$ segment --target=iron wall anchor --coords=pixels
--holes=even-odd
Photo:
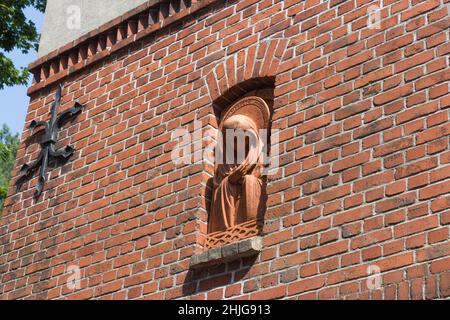
[[[36,198],[40,196],[43,190],[44,185],[47,180],[47,175],[48,163],[51,158],[64,160],[69,158],[74,153],[75,149],[71,146],[67,146],[61,150],[56,150],[57,134],[65,119],[73,116],[79,114],[84,106],[76,101],[74,106],[57,115],[61,100],[61,95],[63,87],[63,83],[57,87],[54,101],[51,108],[51,119],[48,121],[32,121],[29,127],[32,130],[40,127],[44,127],[44,133],[39,142],[41,148],[41,152],[36,160],[28,164],[24,164],[20,171],[21,173],[16,183],[18,189],[20,189],[21,185],[31,177],[35,171],[39,170],[38,182],[35,188],[36,190],[34,194]]]

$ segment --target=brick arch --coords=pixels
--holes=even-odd
[[[253,90],[255,86],[262,85],[273,84],[277,75],[287,44],[287,40],[283,39],[272,39],[262,41],[246,49],[237,52],[227,58],[216,65],[206,76],[206,82],[212,103],[221,105],[228,102],[232,102],[233,97],[241,95],[245,91]]]

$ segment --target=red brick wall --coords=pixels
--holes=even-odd
[[[59,132],[58,145],[72,144],[77,151],[67,164],[51,166],[43,195],[36,201],[32,198],[35,177],[18,192],[11,186],[0,226],[0,299],[85,298],[171,299],[186,296],[202,299],[240,298],[363,299],[415,299],[448,297],[450,293],[449,223],[450,219],[449,80],[449,0],[382,0],[381,29],[368,29],[368,7],[380,1],[360,0],[261,0],[219,1],[145,37],[64,78],[63,109],[78,101],[87,105],[83,112]],[[280,171],[268,181],[268,206],[264,229],[264,251],[256,258],[247,258],[197,271],[188,269],[191,254],[201,252],[207,222],[206,184],[212,173],[211,165],[198,164],[175,166],[170,157],[176,142],[169,137],[176,128],[193,128],[193,120],[201,120],[205,128],[218,126],[212,103],[223,104],[270,81],[275,81],[273,127],[280,130]],[[47,119],[57,80],[33,92],[26,120]],[[21,165],[38,156],[39,148],[25,128],[14,173],[16,178]],[[81,289],[72,291],[67,285],[69,266],[79,266],[81,274]],[[368,287],[368,267],[380,270],[381,288]]]

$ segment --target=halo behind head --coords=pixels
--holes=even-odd
[[[220,128],[222,128],[224,121],[232,116],[237,115],[243,115],[248,117],[254,121],[257,126],[257,129],[268,129],[269,127],[270,110],[266,102],[262,98],[254,96],[250,96],[240,100],[234,104],[223,113],[221,119]]]

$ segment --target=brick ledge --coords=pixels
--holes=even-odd
[[[207,250],[199,254],[193,255],[190,260],[190,268],[199,268],[209,266],[234,260],[259,254],[263,248],[262,241],[262,237],[257,236],[242,240],[238,242]]]

